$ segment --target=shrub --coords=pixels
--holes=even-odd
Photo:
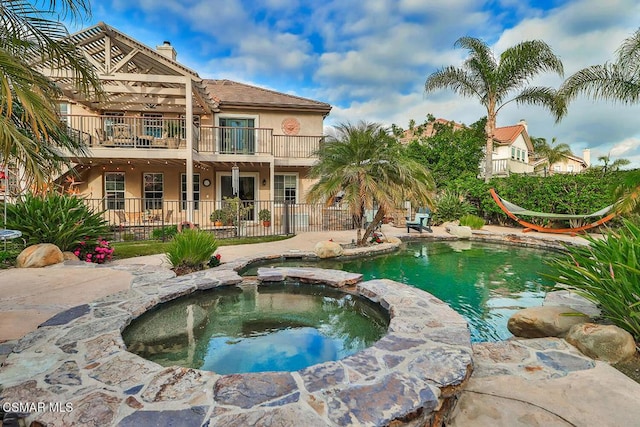
[[[435,209],[433,215],[433,223],[437,225],[447,221],[452,221],[460,219],[463,216],[474,212],[474,208],[469,202],[465,200],[465,194],[446,190],[436,197],[435,202]]]
[[[8,268],[14,265],[17,257],[23,249],[22,242],[18,243],[14,241],[6,242],[6,251],[5,248],[5,243],[0,243],[0,269]]]
[[[482,228],[485,224],[485,220],[475,215],[469,214],[468,214],[461,217],[460,218],[460,225],[463,226],[468,226],[472,228],[473,229],[478,230]]]
[[[133,233],[124,233],[122,236],[122,240],[125,241],[135,241],[136,239],[136,235]]]
[[[173,238],[177,233],[177,225],[173,225],[171,226],[167,226],[153,229],[152,234],[151,232],[151,237],[156,240],[160,240],[164,238],[169,239]]]
[[[579,294],[600,306],[604,317],[631,333],[637,341],[640,337],[640,302],[638,298],[640,294],[640,227],[628,221],[624,221],[623,226],[616,232],[610,231],[604,239],[596,239],[589,236],[584,237],[589,241],[589,246],[567,247],[568,254],[562,257],[556,258],[548,263],[558,270],[557,276],[547,276],[559,284],[575,289]]]
[[[96,240],[100,237],[108,234],[109,228],[106,221],[101,217],[101,213],[96,213],[89,209],[81,199],[72,195],[62,194],[52,192],[41,195],[27,194],[24,199],[16,203],[7,205],[7,228],[19,230],[29,245],[41,243],[51,243],[56,245],[63,251],[73,250],[83,239]]]
[[[111,261],[114,250],[109,242],[103,239],[98,239],[95,241],[91,241],[87,239],[80,242],[73,252],[81,261],[102,264],[107,261]]]
[[[213,234],[205,231],[192,229],[183,229],[182,233],[178,233],[171,242],[167,245],[167,256],[169,261],[174,268],[184,268],[196,270],[202,269],[205,262],[209,261],[212,255],[218,247],[217,240]]]

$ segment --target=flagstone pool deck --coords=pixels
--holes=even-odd
[[[640,417],[640,385],[605,363],[591,360],[560,339],[551,338],[531,340],[511,340],[506,342],[477,344],[473,346],[474,371],[461,394],[458,402],[446,424],[453,426],[529,426],[534,425],[557,426],[618,426],[635,425]],[[102,266],[68,263],[41,269],[13,269],[0,271],[0,359],[12,350],[17,340],[57,313],[124,291],[129,291],[142,276],[162,280],[173,276],[164,256],[148,256],[118,261],[109,266]],[[350,243],[355,236],[355,231],[304,233],[284,241],[218,248],[223,261],[232,264],[240,264],[249,259],[283,255],[297,256],[311,251],[318,241],[331,239],[340,243]],[[522,234],[520,229],[486,226],[482,232],[474,232],[474,240],[494,240],[526,245],[556,247],[562,243],[586,244],[581,237],[535,233]],[[423,233],[422,237],[444,239],[453,238],[441,227],[434,227],[434,233]],[[389,236],[407,237],[403,229],[384,226],[382,231]],[[75,378],[61,367],[59,387]],[[253,421],[261,425],[272,425],[267,416]],[[291,413],[291,425],[300,420]],[[167,411],[167,421],[173,421],[171,411]],[[418,233],[412,232],[410,237],[419,237]],[[3,372],[0,367],[0,387]],[[200,419],[196,410],[194,420]],[[47,363],[44,353],[42,363]],[[23,349],[29,344],[21,343]]]

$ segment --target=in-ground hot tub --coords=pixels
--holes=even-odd
[[[342,359],[366,348],[376,342],[386,333],[389,320],[388,312],[379,305],[356,294],[343,292],[333,287],[292,282],[258,286],[257,282],[245,281],[242,286],[220,288],[195,293],[164,304],[138,318],[123,331],[124,341],[130,351],[164,366],[175,365],[206,370],[222,374],[274,371],[296,371],[317,364]]]
[[[469,332],[466,321],[440,300],[427,293],[394,281],[382,279],[356,283],[351,272],[316,269],[269,269],[258,277],[264,281],[290,280],[328,284],[343,287],[381,306],[389,315],[388,333],[367,348],[339,360],[319,363],[300,370],[221,375],[213,372],[176,366],[164,367],[128,351],[120,334],[133,320],[157,305],[198,291],[221,287],[243,286],[241,277],[227,266],[169,279],[159,279],[156,271],[137,271],[131,289],[61,313],[21,340],[0,371],[0,402],[24,401],[67,402],[73,406],[73,412],[33,412],[27,416],[26,424],[36,421],[46,425],[206,425],[244,426],[249,425],[333,426],[354,425],[440,425],[472,372],[472,355]]]

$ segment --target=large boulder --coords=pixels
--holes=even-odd
[[[445,230],[450,234],[461,239],[467,239],[471,238],[472,234],[471,227],[466,226],[450,225],[445,227]]]
[[[593,318],[597,318],[601,317],[601,311],[596,304],[573,291],[569,290],[560,290],[547,293],[544,299],[543,306],[564,306],[572,308]]]
[[[315,246],[314,251],[317,256],[322,259],[327,258],[331,258],[340,256],[345,252],[341,245],[335,242],[331,241],[319,241]]]
[[[521,310],[515,313],[509,320],[507,326],[510,332],[515,336],[527,338],[558,337],[562,337],[568,333],[573,325],[589,322],[590,318],[582,313],[568,307],[560,306],[543,306],[541,307],[532,307]]]
[[[595,359],[605,361],[611,363],[616,363],[633,357],[636,351],[635,343],[631,334],[624,330],[614,325],[602,325],[590,323],[585,323],[572,326],[565,339],[565,340],[576,347],[585,355]]]
[[[26,248],[19,254],[16,260],[16,266],[19,268],[25,268],[42,267],[59,263],[64,261],[64,257],[62,252],[56,245],[49,243],[40,243],[42,244],[33,245]]]

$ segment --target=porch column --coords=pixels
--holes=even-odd
[[[192,93],[192,83],[191,78],[187,77],[185,82],[186,110],[185,124],[186,134],[185,133],[186,141],[186,183],[187,213],[187,220],[193,223],[194,199],[193,186],[194,188],[193,175],[194,170],[193,163],[193,116]]]

